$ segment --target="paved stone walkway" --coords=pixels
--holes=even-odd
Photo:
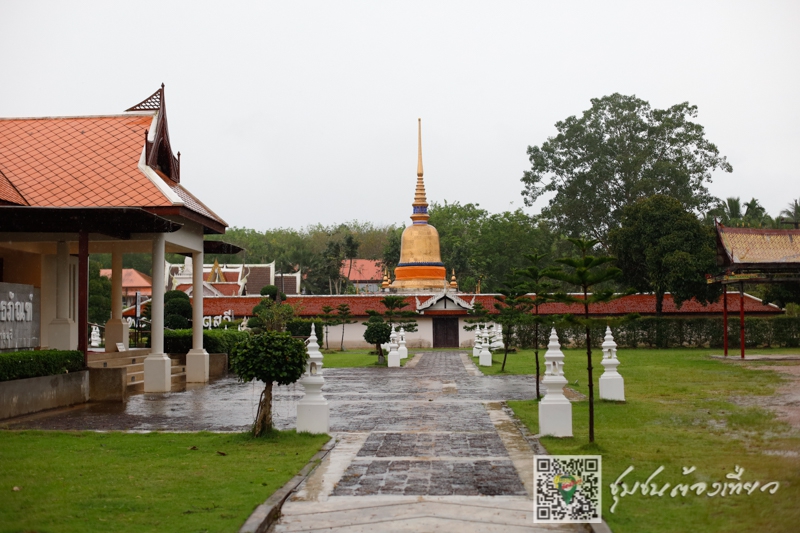
[[[532,491],[533,452],[505,410],[502,400],[532,398],[535,385],[531,376],[483,376],[466,353],[456,352],[431,352],[419,355],[404,368],[325,369],[326,385],[323,391],[330,403],[331,432],[339,441],[326,458],[283,506],[283,516],[274,531],[452,531],[460,533],[490,531],[587,531],[585,526],[542,526],[533,524]],[[262,385],[239,383],[231,376],[181,393],[133,395],[126,404],[94,404],[27,417],[6,425],[13,428],[126,430],[243,431],[251,425]],[[277,428],[295,427],[296,402],[302,395],[302,386],[274,387],[274,420]]]

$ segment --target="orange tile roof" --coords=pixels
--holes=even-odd
[[[0,119],[0,170],[29,205],[45,207],[155,207],[172,206],[171,201],[137,168],[144,144],[144,132],[152,125],[153,115],[120,115],[115,116],[11,119]],[[5,192],[2,199],[13,201]]]
[[[769,263],[796,264],[800,263],[800,230],[755,229],[751,228],[731,228],[718,225],[718,234],[728,259],[733,265],[746,264],[765,264]]]
[[[350,280],[354,282],[376,281],[379,282],[383,280],[383,273],[381,267],[381,262],[376,260],[360,259],[354,259],[352,265],[352,270],[350,273]],[[341,270],[341,276],[347,276],[350,266],[350,262],[346,260],[342,263]]]
[[[137,288],[148,288],[152,287],[152,278],[149,276],[131,268],[124,268],[122,271],[122,285],[123,289],[130,288],[128,289]],[[100,269],[100,275],[112,279],[112,269]]]

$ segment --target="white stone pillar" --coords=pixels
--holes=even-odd
[[[122,284],[123,270],[122,266],[123,260],[123,254],[116,249],[112,250],[112,274],[111,278],[112,288],[112,294],[111,298],[112,302],[112,315],[110,320],[106,323],[105,332],[105,352],[118,352],[116,344],[121,342],[126,349],[129,345],[129,327],[127,321],[122,319]]]
[[[297,432],[306,432],[320,434],[329,433],[329,406],[327,401],[321,393],[321,389],[324,385],[323,368],[323,355],[320,351],[315,331],[315,326],[312,322],[311,334],[307,347],[309,358],[307,364],[307,370],[304,376],[300,381],[305,390],[305,395],[297,404]]]
[[[473,348],[473,357],[478,357],[482,349],[482,345],[481,341],[482,337],[482,329],[479,323],[475,331],[474,343]]]
[[[397,337],[397,333],[394,326],[392,326],[392,331],[390,337],[389,348],[389,352],[387,356],[388,367],[400,367],[400,355],[398,351]]]
[[[539,404],[539,435],[551,435],[555,437],[572,437],[572,405],[564,394],[564,387],[567,383],[567,379],[565,378],[561,369],[564,365],[564,354],[559,343],[555,328],[553,328],[544,358],[545,369],[544,382],[547,387],[547,391]]]
[[[408,358],[408,350],[406,345],[405,332],[404,328],[401,326],[399,333],[399,343],[398,352],[400,356],[400,359],[404,359]]]
[[[56,291],[56,318],[49,323],[48,342],[50,348],[60,350],[77,350],[78,341],[73,320],[69,318],[70,296],[70,264],[69,244],[64,241],[58,241],[57,246]]]
[[[617,401],[625,401],[624,388],[624,378],[618,373],[617,368],[620,363],[616,355],[617,349],[617,345],[614,340],[610,327],[607,327],[604,341],[602,345],[603,355],[602,364],[604,368],[604,372],[599,379],[600,397],[601,399]]]
[[[151,311],[151,352],[144,361],[144,392],[169,392],[171,388],[171,360],[164,352],[164,306],[165,264],[164,260],[165,250],[165,239],[164,234],[157,234],[153,239],[152,262],[152,288]]]
[[[492,366],[492,354],[490,350],[490,339],[489,337],[488,326],[484,331],[482,335],[481,346],[481,350],[479,354],[479,366]]]
[[[193,311],[192,315],[193,345],[187,356],[187,365],[186,369],[187,383],[204,383],[209,381],[209,355],[203,345],[203,252],[192,252],[192,270],[193,278],[192,299]]]

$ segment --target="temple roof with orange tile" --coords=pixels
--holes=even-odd
[[[173,202],[138,166],[145,144],[145,131],[154,126],[156,113],[79,117],[19,118],[0,118],[0,204],[39,207],[140,207],[158,212],[167,208],[185,208],[223,227],[228,225],[184,187],[159,173],[164,183],[181,201]]]
[[[800,263],[800,230],[759,229],[751,228],[732,228],[717,224],[718,243],[724,256],[724,262],[726,266],[753,265],[791,265],[796,268]]]

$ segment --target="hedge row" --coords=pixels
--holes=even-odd
[[[0,381],[5,381],[53,375],[79,371],[84,368],[84,356],[82,352],[76,351],[44,350],[46,351],[28,351],[0,353]]]
[[[306,319],[294,319],[287,322],[286,329],[292,336],[299,337],[309,337],[311,333],[311,323],[315,324],[315,332],[318,344],[322,346],[324,339],[324,323],[322,320]]]
[[[247,338],[249,334],[235,329],[222,330],[218,329],[203,331],[203,341],[205,350],[209,353],[226,353],[230,354],[230,351],[236,343]],[[164,349],[166,353],[188,353],[192,348],[193,341],[192,329],[185,329],[181,330],[164,330]]]
[[[723,344],[723,324],[722,317],[699,318],[669,318],[644,317],[611,327],[615,341],[619,347],[663,347],[702,347],[721,348]],[[800,347],[800,317],[777,316],[779,317],[745,317],[745,346],[749,348],[766,347]],[[585,329],[581,326],[563,323],[555,323],[560,342],[563,346],[585,347]],[[730,348],[738,348],[740,344],[740,324],[738,316],[728,316],[728,340]],[[515,343],[524,348],[533,346],[533,326],[524,326],[518,333]],[[603,341],[606,325],[591,328],[592,345],[599,347]],[[552,325],[539,327],[539,347],[546,346]]]

